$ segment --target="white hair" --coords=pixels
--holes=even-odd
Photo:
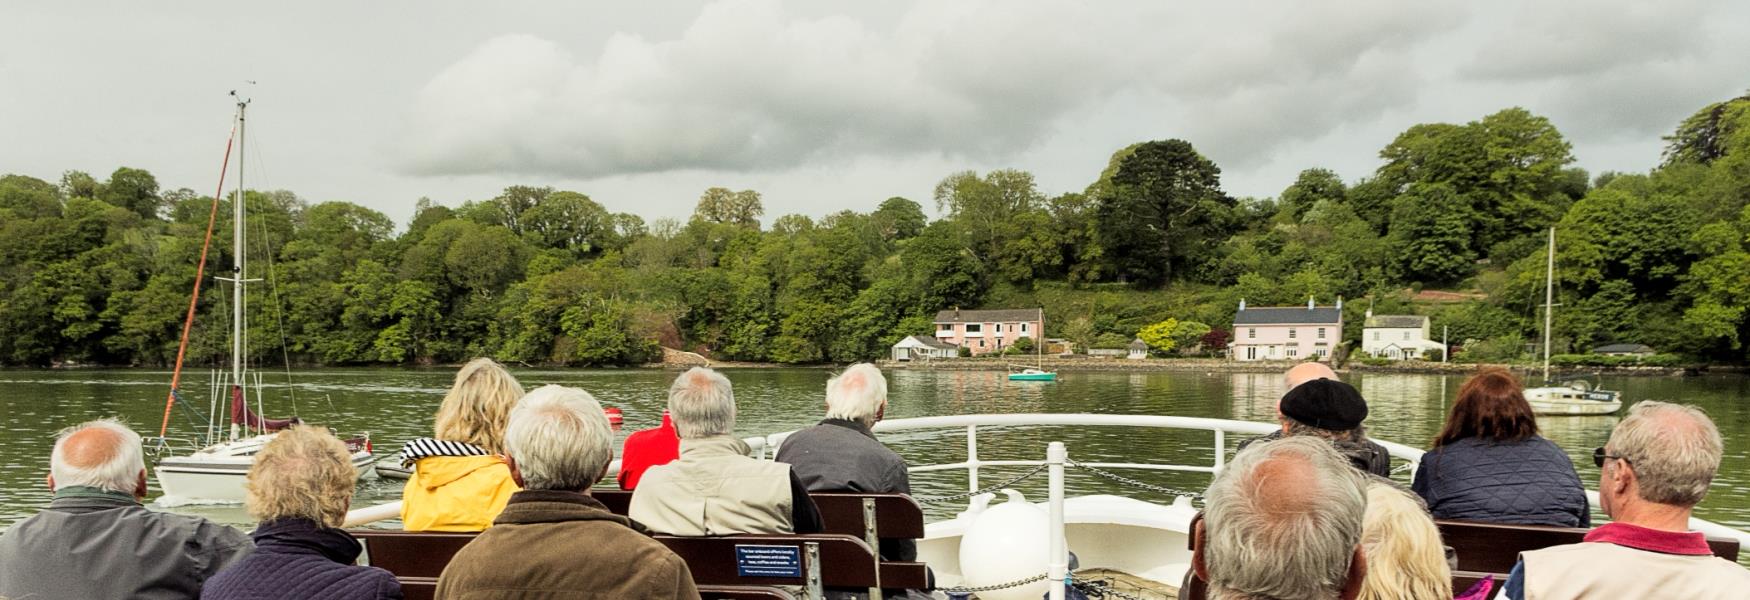
[[[1639,496],[1646,501],[1686,507],[1697,505],[1703,500],[1722,459],[1723,443],[1717,427],[1705,413],[1692,406],[1644,400],[1632,406],[1628,417],[1615,427],[1607,443],[1610,453],[1627,459],[1632,466],[1639,486]]]
[[[116,419],[101,419],[83,423],[63,430],[59,433],[51,455],[51,472],[57,488],[76,486],[93,487],[107,491],[132,495],[136,493],[140,478],[145,469],[141,436]],[[97,460],[95,464],[70,464],[66,448],[67,441],[76,434],[94,429],[107,431],[110,447],[82,453],[82,458]]]
[[[680,375],[669,388],[668,408],[680,439],[691,439],[732,434],[736,418],[736,407],[731,383],[725,376],[709,368],[695,367]]]
[[[851,366],[837,376],[828,380],[826,391],[827,417],[855,421],[872,426],[881,410],[887,403],[887,386],[883,374],[873,364],[860,363]]]
[[[600,478],[613,456],[613,434],[602,408],[595,398],[584,390],[548,384],[521,397],[511,412],[505,435],[508,452],[515,462],[526,489],[580,491],[588,488]]]
[[[1203,563],[1208,571],[1212,599],[1265,598],[1284,600],[1324,600],[1336,598],[1346,582],[1354,553],[1361,539],[1366,506],[1365,479],[1326,441],[1309,437],[1292,437],[1254,445],[1237,455],[1206,491],[1204,516],[1205,532]]]

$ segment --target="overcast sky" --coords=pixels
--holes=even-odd
[[[1554,120],[1587,170],[1643,171],[1659,160],[1660,136],[1701,106],[1750,90],[1750,2],[1729,0],[1401,2],[1039,2],[989,1],[867,2],[721,0],[710,2],[8,2],[0,15],[0,170],[55,180],[68,168],[104,176],[121,164],[149,169],[165,188],[187,187],[211,193],[231,113],[227,90],[240,87],[252,96],[250,186],[290,189],[309,201],[347,200],[378,209],[404,223],[421,196],[454,206],[516,183],[583,191],[612,210],[657,217],[685,217],[705,187],[753,188],[763,193],[768,217],[868,209],[895,194],[926,204],[935,183],[950,172],[1011,167],[1032,171],[1046,193],[1080,190],[1095,178],[1113,151],[1135,141],[1184,137],[1224,168],[1224,186],[1235,196],[1275,196],[1304,167],[1327,166],[1352,182],[1378,166],[1377,151],[1408,126],[1425,122],[1465,122],[1516,104]]]

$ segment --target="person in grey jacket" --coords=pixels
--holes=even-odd
[[[852,366],[828,381],[826,389],[826,418],[814,426],[796,431],[785,438],[774,459],[788,464],[810,492],[893,493],[910,494],[909,477],[905,460],[877,439],[870,428],[884,417],[887,402],[887,385],[882,373],[873,364],[861,363]],[[908,562],[917,560],[916,540],[882,539],[878,550],[882,560]],[[909,593],[891,589],[885,594],[890,598],[907,598]],[[862,597],[867,594],[836,592],[833,597]]]
[[[55,497],[44,510],[12,526],[0,538],[0,598],[51,598],[176,600],[196,598],[207,579],[252,549],[252,542],[242,531],[198,517],[150,511],[141,505],[147,486],[140,436],[117,421],[105,419],[82,424],[61,432],[52,451],[48,485]]]

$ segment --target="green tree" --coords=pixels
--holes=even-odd
[[[1179,346],[1179,340],[1176,334],[1179,328],[1179,320],[1170,318],[1166,320],[1151,324],[1142,328],[1136,336],[1148,344],[1152,352],[1163,355],[1169,353]]]
[[[1209,247],[1232,231],[1235,201],[1220,189],[1220,169],[1183,140],[1148,142],[1124,151],[1109,182],[1095,186],[1104,190],[1099,200],[1098,229],[1106,257],[1113,262],[1114,273],[1135,283],[1153,286],[1172,280],[1175,274],[1198,266],[1207,256]]]
[[[1392,214],[1390,239],[1399,261],[1397,268],[1404,279],[1440,284],[1454,283],[1473,273],[1476,256],[1471,247],[1473,213],[1468,202],[1448,184],[1417,184],[1397,199]]]
[[[927,224],[927,219],[918,203],[902,197],[892,197],[882,202],[871,216],[880,230],[883,238],[890,241],[906,240],[918,236]]]
[[[695,208],[694,218],[714,223],[731,224],[755,229],[759,228],[759,217],[764,214],[760,194],[752,190],[733,191],[718,186],[705,190]]]

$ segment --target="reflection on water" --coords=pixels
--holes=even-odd
[[[1057,383],[1009,382],[1002,372],[890,372],[891,418],[957,414],[1030,412],[1177,415],[1272,422],[1283,387],[1281,375],[1269,373],[1062,373]],[[0,525],[34,513],[50,497],[42,483],[55,431],[91,418],[120,416],[150,436],[159,424],[168,373],[142,370],[107,371],[0,371]],[[406,439],[429,434],[432,415],[454,372],[445,370],[361,369],[295,373],[296,385],[287,388],[282,375],[268,375],[268,413],[294,413],[345,432],[370,432],[380,455],[393,454]],[[1727,439],[1727,459],[1699,516],[1741,527],[1750,527],[1750,409],[1741,401],[1750,396],[1750,377],[1605,379],[1632,400],[1657,399],[1700,404],[1718,421]],[[1214,437],[1205,432],[1039,427],[980,431],[981,458],[1043,457],[1046,441],[1063,440],[1075,459],[1210,464]],[[1424,448],[1437,433],[1462,377],[1397,374],[1347,375],[1370,402],[1369,428],[1374,436]],[[831,372],[821,369],[755,369],[728,371],[740,404],[738,432],[746,435],[782,431],[813,424],[823,410],[822,389]],[[514,373],[528,388],[551,383],[581,387],[625,412],[626,432],[658,423],[667,385],[676,372],[647,370],[518,370]],[[1589,451],[1604,442],[1619,417],[1547,417],[1540,422],[1544,434],[1565,448],[1589,485],[1597,480]],[[963,432],[898,433],[884,438],[914,464],[959,462],[967,456]],[[965,490],[964,472],[918,474],[914,486],[919,495],[946,495]],[[1186,489],[1205,488],[1208,478],[1198,473],[1124,473],[1153,484]],[[401,483],[369,477],[359,483],[359,506],[397,499]],[[234,523],[249,521],[238,506],[176,508]],[[1115,492],[1104,481],[1074,474],[1067,480],[1072,493]],[[172,415],[171,436],[190,436],[197,421],[187,410]],[[1003,481],[1022,469],[986,468],[980,475],[983,484]],[[206,412],[203,373],[185,387]],[[1043,477],[1017,486],[1030,497],[1044,497]],[[1126,490],[1126,494],[1157,501],[1168,498]],[[930,507],[938,517],[954,511],[947,507]]]

